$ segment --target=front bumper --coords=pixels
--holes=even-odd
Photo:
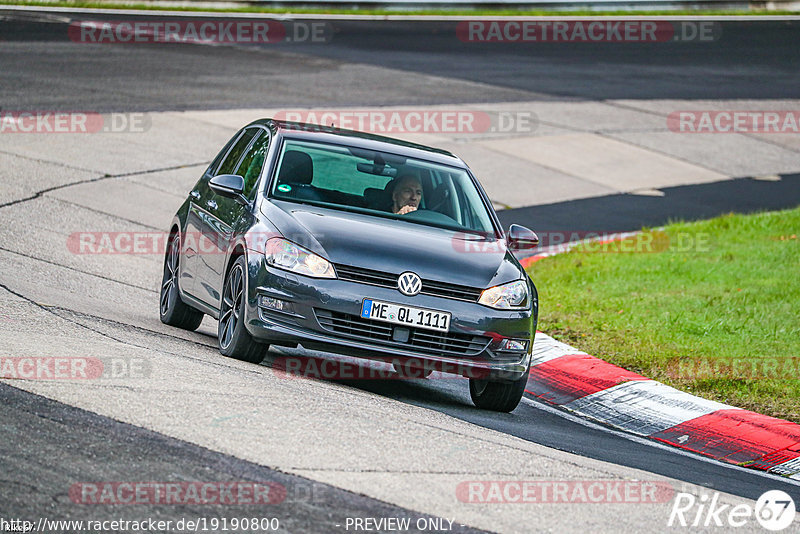
[[[268,267],[261,259],[251,258],[249,262],[246,326],[252,337],[271,344],[294,346],[300,343],[304,348],[384,361],[401,360],[418,360],[440,371],[499,381],[515,381],[526,374],[530,363],[535,322],[533,310],[513,311],[494,310],[476,303],[424,295],[409,297],[394,289],[335,279],[315,279]],[[417,307],[452,312],[449,332],[444,334],[411,328],[407,339],[394,333],[396,325],[359,317],[364,297]],[[501,343],[507,338],[527,340],[525,351],[516,352],[500,350]],[[259,305],[259,296],[272,302],[278,301],[283,310]]]

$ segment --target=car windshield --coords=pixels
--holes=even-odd
[[[270,194],[272,198],[313,204],[341,210],[354,211],[386,218],[393,218],[415,223],[461,231],[485,234],[494,233],[492,220],[479,192],[468,173],[462,169],[382,152],[324,143],[287,139],[283,145],[276,176]]]

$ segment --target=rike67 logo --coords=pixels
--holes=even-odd
[[[761,495],[753,508],[748,504],[739,504],[735,506],[728,504],[720,504],[719,500],[720,494],[716,491],[712,497],[706,494],[698,497],[692,494],[680,492],[676,495],[667,525],[671,527],[675,526],[686,527],[742,527],[746,525],[754,518],[765,529],[776,532],[784,530],[792,524],[796,515],[795,503],[791,496],[781,490],[770,490]]]

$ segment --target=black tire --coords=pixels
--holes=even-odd
[[[393,367],[396,373],[402,377],[420,379],[424,379],[431,375],[433,369],[429,366],[420,366],[412,364],[407,361],[393,360]]]
[[[473,402],[477,407],[482,409],[500,412],[511,412],[517,407],[522,397],[527,383],[528,373],[526,372],[524,376],[513,382],[493,382],[485,379],[473,378],[469,378],[469,388],[471,397]]]
[[[247,268],[247,264],[244,256],[239,256],[225,277],[218,329],[218,343],[220,352],[226,356],[252,363],[261,363],[270,345],[260,343],[254,340],[245,327],[244,319],[247,296],[246,279],[245,273]]]
[[[204,313],[194,309],[183,302],[180,296],[178,285],[178,270],[180,255],[180,234],[171,234],[168,242],[160,293],[160,318],[162,322],[168,325],[192,331],[198,328],[204,318]]]

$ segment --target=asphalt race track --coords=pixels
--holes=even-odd
[[[143,371],[86,383],[33,380],[2,380],[0,426],[0,518],[103,519],[278,517],[285,532],[347,532],[348,518],[406,517],[423,532],[444,518],[452,531],[562,532],[665,530],[671,504],[473,504],[457,499],[456,486],[469,480],[654,480],[698,496],[720,492],[721,503],[751,503],[767,490],[782,489],[800,503],[800,484],[658,446],[569,417],[526,398],[512,414],[483,413],[472,406],[465,380],[289,380],[270,367],[279,349],[258,366],[223,358],[216,350],[215,323],[207,318],[196,333],[162,326],[157,317],[161,255],[77,255],[64,244],[77,231],[160,232],[217,148],[257,110],[386,106],[535,109],[540,121],[536,136],[562,135],[577,142],[625,144],[632,177],[649,167],[645,156],[681,165],[683,175],[650,185],[586,179],[581,169],[552,168],[543,154],[506,160],[497,146],[506,137],[433,136],[430,142],[461,153],[475,170],[500,168],[499,176],[482,178],[506,225],[516,221],[540,231],[632,230],[676,218],[699,219],[727,212],[794,207],[800,203],[800,138],[733,135],[696,143],[668,134],[662,120],[663,110],[737,107],[741,109],[798,109],[800,74],[800,21],[721,22],[721,38],[709,43],[536,44],[464,43],[454,37],[455,22],[333,21],[331,42],[232,46],[176,44],[95,45],[70,41],[68,22],[91,17],[64,13],[0,11],[0,111],[45,110],[145,114],[148,131],[89,135],[0,134],[0,345],[4,356],[93,356],[141,363]],[[71,487],[104,481],[245,481],[285,488],[284,500],[270,506],[180,504],[94,505],[76,502]],[[646,130],[632,116],[661,123]],[[755,520],[739,531],[762,531]],[[525,143],[531,131],[507,141]],[[529,170],[533,192],[523,188]]]
[[[162,46],[144,43],[126,47],[78,46],[54,46],[54,42],[70,42],[64,23],[73,20],[137,20],[131,16],[92,16],[29,14],[4,23],[2,37],[6,44],[0,56],[4,68],[3,99],[5,109],[62,105],[99,111],[243,108],[267,108],[277,106],[347,106],[455,103],[462,102],[512,102],[534,98],[546,100],[665,99],[767,99],[796,98],[800,52],[796,46],[799,21],[725,22],[718,42],[633,43],[594,43],[587,47],[572,43],[465,43],[454,37],[456,22],[334,21],[331,42],[251,45],[262,49],[256,54],[225,46],[197,50],[190,46]],[[391,75],[373,68],[396,69]],[[437,84],[425,79],[435,75]]]

